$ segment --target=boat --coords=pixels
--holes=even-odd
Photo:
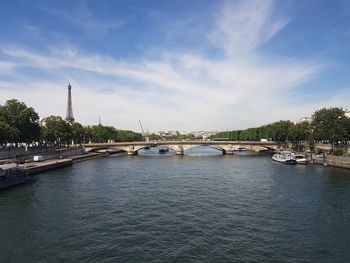
[[[160,154],[164,154],[168,152],[170,150],[167,148],[160,148],[159,151]]]
[[[26,183],[28,179],[28,175],[24,169],[20,168],[18,164],[13,162],[9,162],[11,163],[4,163],[0,164],[0,190],[3,189],[17,185]]]
[[[295,158],[293,157],[292,153],[288,152],[279,152],[275,154],[272,157],[273,160],[281,163],[288,164],[295,164],[297,163]]]
[[[292,155],[296,161],[297,164],[304,164],[304,165],[308,164],[308,160],[305,156],[304,154],[293,153]]]

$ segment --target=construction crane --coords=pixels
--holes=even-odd
[[[142,135],[143,135],[146,141],[149,141],[149,138],[145,132],[142,125],[141,121],[139,119],[139,123],[142,131]]]

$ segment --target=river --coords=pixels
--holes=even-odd
[[[350,171],[323,166],[289,166],[273,162],[270,157],[244,156],[223,156],[214,151],[203,150],[199,148],[184,156],[155,155],[145,152],[140,156],[114,156],[81,162],[69,167],[37,175],[32,183],[0,192],[0,262],[350,262]]]

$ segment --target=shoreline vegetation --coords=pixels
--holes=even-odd
[[[120,142],[145,141],[144,134],[126,130],[120,130],[110,126],[97,125],[89,126],[84,126],[77,122],[71,123],[58,116],[50,116],[41,120],[33,107],[29,107],[23,102],[13,99],[7,101],[2,107],[0,104],[0,146],[18,147],[23,145],[44,146],[55,147],[66,146],[73,143],[78,144],[93,142]],[[349,155],[350,125],[350,119],[342,108],[324,108],[314,112],[311,118],[297,123],[287,120],[281,120],[261,127],[221,132],[212,135],[209,139],[220,138],[235,141],[251,141],[266,140],[279,142],[287,148],[292,148],[297,151],[309,151],[314,152],[316,143],[326,143],[331,144],[330,153],[334,155],[343,155],[342,159],[331,158],[319,160],[316,164],[327,165],[350,169]],[[28,171],[34,174],[61,167],[60,158],[53,157],[43,163],[29,165]],[[79,153],[73,149],[73,153],[69,153],[62,165],[71,164],[75,162],[101,157],[107,155],[101,153],[85,154]],[[172,136],[171,140],[202,140],[204,138],[177,134]],[[162,140],[162,137],[149,135],[150,140]],[[54,155],[58,150],[53,149]]]
[[[14,145],[22,144],[45,145],[68,145],[72,143],[78,144],[92,142],[103,142],[114,141],[119,142],[140,141],[144,140],[142,134],[128,130],[115,129],[116,127],[100,125],[84,126],[77,122],[72,123],[65,121],[61,116],[51,116],[40,119],[38,114],[32,107],[28,107],[24,102],[20,102],[15,99],[7,101],[2,107],[0,104],[0,146],[9,144]]]
[[[70,123],[59,116],[51,116],[39,119],[39,115],[32,106],[28,108],[26,104],[15,99],[7,100],[3,106],[0,105],[0,148],[7,148],[13,146],[18,147],[22,145],[44,146],[66,146],[72,144],[111,142],[121,142],[144,141],[146,136],[143,134],[127,130],[116,129],[115,127],[100,125],[84,126],[77,122]],[[315,111],[310,118],[304,118],[302,122],[295,123],[289,120],[282,120],[255,128],[250,128],[243,130],[236,130],[219,132],[208,138],[212,140],[218,138],[236,141],[255,141],[264,140],[275,141],[287,148],[297,151],[315,151],[315,144],[329,144],[332,148],[327,153],[340,156],[349,157],[350,125],[350,119],[347,114],[342,108],[336,107],[332,108],[323,108]],[[171,140],[203,140],[201,136],[196,137],[192,135],[186,136],[179,134],[171,137]],[[164,138],[150,134],[148,137],[152,140],[162,140]]]
[[[331,148],[328,152],[335,155],[343,155],[345,158],[350,156],[349,150],[350,132],[350,119],[342,108],[335,107],[333,108],[323,108],[315,111],[311,117],[297,123],[287,120],[282,120],[255,128],[250,128],[243,130],[237,130],[220,132],[210,137],[212,139],[217,138],[221,138],[234,141],[252,141],[267,140],[279,142],[285,146],[285,148],[291,148],[296,151],[316,151],[315,144],[330,144]]]

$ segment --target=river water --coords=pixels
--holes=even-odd
[[[289,166],[273,162],[270,157],[242,156],[223,156],[211,151],[196,149],[184,156],[155,155],[144,152],[142,156],[114,156],[82,162],[66,168],[37,175],[34,182],[0,192],[0,262],[350,262],[350,171],[320,166]]]

